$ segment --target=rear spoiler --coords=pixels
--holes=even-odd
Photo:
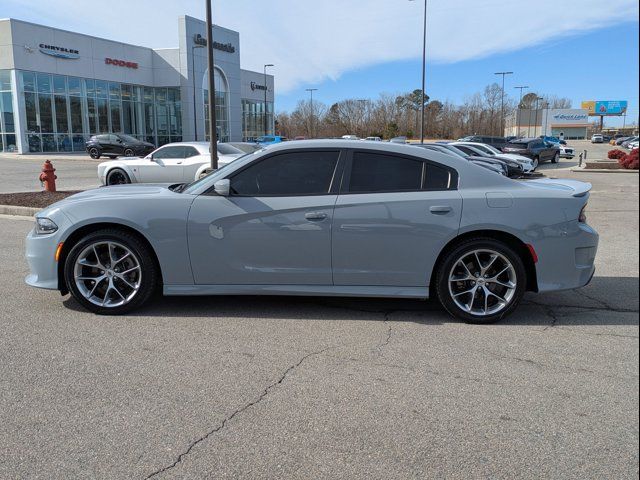
[[[525,183],[527,183],[565,191],[570,192],[572,196],[577,198],[586,196],[592,188],[592,184],[590,183],[575,180],[563,179],[551,179],[547,178],[545,179],[526,180]]]

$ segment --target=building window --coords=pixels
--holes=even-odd
[[[257,101],[242,99],[242,121],[243,141],[253,141],[260,136],[270,134],[274,134],[273,102],[267,102],[265,107],[264,101]],[[265,129],[265,117],[267,129]]]
[[[0,151],[13,152],[17,150],[16,144],[15,125],[13,106],[13,101],[11,77],[11,72],[8,70],[0,70]]]
[[[26,121],[24,132],[31,152],[83,151],[86,140],[92,135],[103,133],[125,133],[158,145],[182,140],[180,87],[149,87],[98,80],[20,71],[19,93],[24,97]],[[16,149],[12,108],[4,116],[12,121],[2,121],[0,136],[3,140],[2,148],[10,142]],[[4,106],[4,89],[8,84],[7,95],[11,100],[10,80],[10,71],[0,71],[0,108],[11,108]],[[7,140],[4,136],[4,124],[8,125],[13,135]]]
[[[217,138],[219,142],[226,142],[230,141],[229,117],[229,99],[228,86],[226,80],[220,70],[216,67],[214,71],[214,81],[216,104],[215,112],[216,116]],[[205,123],[205,138],[208,142],[210,138],[209,133],[209,102],[208,79],[208,69],[203,76],[204,101]]]

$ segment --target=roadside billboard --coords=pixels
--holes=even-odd
[[[623,115],[627,109],[627,101],[623,101],[583,101],[581,104],[581,108],[587,110],[590,116],[616,116]]]

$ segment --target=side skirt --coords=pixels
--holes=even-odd
[[[405,298],[428,299],[430,290],[426,287],[373,286],[345,286],[323,285],[164,285],[163,294],[167,296],[188,295],[273,295],[306,296],[331,296],[354,297],[386,297]]]

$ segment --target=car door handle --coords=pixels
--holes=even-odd
[[[431,208],[430,206],[430,211],[432,214],[441,215],[448,213],[452,211],[452,207],[450,206],[432,206]]]
[[[305,218],[310,221],[319,221],[323,220],[327,218],[327,214],[323,212],[309,212],[305,214]]]

